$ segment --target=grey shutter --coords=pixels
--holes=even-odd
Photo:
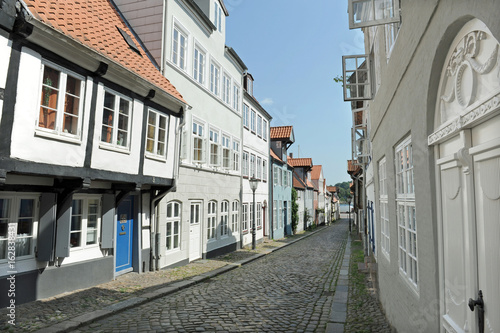
[[[38,261],[53,261],[53,257],[52,255],[54,242],[55,232],[56,210],[57,207],[56,202],[56,194],[52,193],[42,193],[40,200],[40,215],[38,232],[37,243],[37,249],[36,256]]]
[[[70,247],[70,241],[71,219],[72,196],[70,196],[63,203],[61,207],[59,207],[59,212],[57,221],[56,244],[55,253],[55,257],[62,258],[69,257]]]
[[[115,206],[115,194],[103,194],[102,213],[101,236],[101,248],[105,249],[114,248],[114,243],[113,239],[114,231]]]

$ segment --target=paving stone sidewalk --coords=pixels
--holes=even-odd
[[[320,227],[312,231],[307,231],[279,240],[265,240],[257,245],[255,251],[248,247],[211,259],[194,261],[184,266],[139,274],[135,273],[130,273],[123,275],[112,281],[93,287],[62,294],[57,296],[16,306],[16,327],[7,323],[6,309],[0,309],[0,332],[13,332],[19,331],[28,332],[39,331],[43,332],[56,331],[70,321],[80,320],[85,321],[97,314],[102,313],[103,309],[109,309],[110,313],[139,301],[153,299],[204,280],[233,269],[245,263],[256,259],[319,231],[324,227]],[[59,328],[51,330],[52,326]],[[149,295],[146,299],[143,295]]]

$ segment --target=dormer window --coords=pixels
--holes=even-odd
[[[214,22],[213,22],[215,26],[219,32],[222,32],[222,17],[223,13],[218,1],[214,1]]]
[[[253,79],[251,75],[247,74],[245,80],[245,88],[248,94],[251,94],[249,95],[253,96]]]

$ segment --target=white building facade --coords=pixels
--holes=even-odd
[[[175,192],[167,193],[159,205],[158,232],[156,239],[157,268],[179,265],[200,258],[211,257],[237,249],[241,244],[241,206],[242,124],[243,72],[247,69],[235,51],[225,45],[225,20],[228,14],[223,1],[198,0],[162,1],[140,1],[118,0],[117,3],[124,16],[128,18],[135,30],[143,39],[163,72],[176,87],[185,91],[190,105],[186,113],[182,136],[181,161],[178,184]]]

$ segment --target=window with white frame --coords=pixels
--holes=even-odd
[[[278,167],[275,165],[273,165],[273,185],[278,185]]]
[[[247,152],[243,152],[242,168],[242,172],[243,176],[248,177],[249,175],[249,155]]]
[[[262,136],[263,140],[267,141],[268,137],[268,124],[267,120],[264,120],[263,118],[262,131]]]
[[[349,29],[353,29],[391,23],[400,21],[399,4],[399,0],[349,0],[348,3],[349,25]]]
[[[396,23],[386,24],[384,25],[385,29],[385,40],[386,54],[387,60],[389,59],[395,42],[399,31],[400,23],[398,22]]]
[[[70,137],[76,138],[80,136],[81,132],[83,102],[84,82],[85,78],[56,65],[43,61],[42,66],[41,99],[39,115],[37,123],[37,128],[47,131],[48,133],[59,134]]]
[[[230,104],[231,86],[231,80],[229,76],[225,73],[223,75],[222,98],[222,99],[226,104]]]
[[[370,59],[369,55],[350,55],[342,57],[343,61],[343,83],[344,101],[349,101],[368,100],[372,98],[371,80]]]
[[[223,201],[221,202],[220,219],[220,235],[223,236],[227,236],[228,234],[228,229],[229,209],[229,202],[227,201]]]
[[[412,147],[411,137],[408,137],[395,148],[396,164],[396,203],[398,226],[399,267],[404,276],[411,282],[413,286],[418,287],[418,267],[417,244],[417,225],[414,186]]]
[[[278,201],[278,215],[279,227],[280,229],[283,228],[283,203],[282,201]]]
[[[15,241],[15,260],[20,260],[34,257],[34,249],[36,245],[36,238],[38,226],[37,206],[38,200],[38,195],[20,195],[14,194],[6,195],[0,194],[0,262],[9,260],[13,261],[9,254],[12,251],[10,242]]]
[[[379,172],[379,200],[380,208],[379,206],[381,225],[381,249],[385,256],[389,259],[390,257],[390,232],[389,228],[388,205],[387,185],[386,168],[386,157],[380,160],[378,165],[379,167],[378,174]]]
[[[129,147],[130,127],[132,122],[131,119],[131,100],[115,93],[106,90],[104,93],[103,116],[101,134],[101,142],[107,143],[119,147]]]
[[[256,178],[258,179],[262,179],[262,159],[261,157],[257,157],[256,168],[257,168],[256,173]]]
[[[222,135],[222,164],[223,168],[228,169],[231,167],[231,144],[230,139],[227,135]]]
[[[232,170],[235,171],[239,171],[240,155],[240,143],[237,141],[233,140],[233,165]]]
[[[256,156],[252,154],[250,156],[250,171],[249,175],[251,178],[255,178],[256,176]]]
[[[282,175],[283,171],[279,166],[278,168],[278,178],[277,176],[278,180],[278,186],[281,186],[282,184]]]
[[[217,0],[215,1],[214,2],[214,20],[213,22],[216,28],[219,32],[222,32],[222,14],[223,16],[222,10]]]
[[[238,113],[240,110],[239,106],[240,104],[240,87],[236,85],[233,85],[233,102],[232,100],[233,106],[232,104],[234,111],[235,109]]]
[[[72,201],[71,215],[70,246],[72,250],[85,248],[98,245],[98,238],[100,227],[101,216],[100,211],[100,197],[83,197],[75,196]]]
[[[173,35],[172,62],[182,69],[186,69],[187,44],[187,34],[182,31],[178,26],[174,26]]]
[[[256,223],[256,227],[257,229],[261,229],[262,227],[262,203],[257,203],[257,208]]]
[[[257,135],[260,137],[262,137],[262,118],[259,114],[257,117]]]
[[[196,81],[201,84],[204,84],[205,80],[205,65],[206,53],[202,51],[199,47],[195,47],[194,54],[193,72],[193,76]]]
[[[250,128],[253,133],[257,132],[256,131],[256,111],[252,110],[251,111],[251,117],[250,122],[251,120],[251,124]]]
[[[180,216],[181,208],[181,204],[178,202],[170,202],[167,204],[166,217],[166,250],[168,251],[180,248],[180,226],[181,220]],[[193,216],[194,220],[197,219]]]
[[[273,229],[276,230],[278,226],[278,213],[277,200],[274,200],[273,203]]]
[[[244,203],[242,206],[242,231],[244,232],[248,231],[248,209],[249,205],[248,203]]]
[[[249,107],[245,104],[243,104],[243,126],[248,129],[249,127]]]
[[[165,115],[151,109],[149,109],[148,116],[148,128],[147,132],[146,153],[152,154],[161,157],[165,158],[166,154],[167,132],[168,116]]]
[[[234,201],[232,202],[231,219],[231,230],[233,233],[238,232],[239,226],[238,227],[239,221],[239,203],[238,201]]]
[[[267,180],[267,176],[268,172],[267,167],[267,160],[263,159],[262,162],[262,179],[265,183]]]
[[[193,151],[192,149],[193,155],[193,161],[196,162],[203,162],[205,158],[204,153],[205,149],[204,138],[204,125],[198,122],[194,121],[193,122],[192,136],[193,138]]]
[[[249,95],[253,96],[253,81],[249,74],[248,76],[247,74],[246,79],[246,86],[248,94],[251,94]]]
[[[291,225],[291,201],[288,201],[288,204],[286,205],[287,213],[287,224],[290,225]]]
[[[216,233],[217,213],[217,204],[215,201],[211,201],[208,203],[207,234],[207,238],[208,240],[215,239],[216,237]]]
[[[210,137],[209,135],[210,143],[210,165],[216,166],[219,165],[219,153],[220,147],[219,149],[220,144],[219,139],[219,133],[218,131],[214,129],[210,129]]]
[[[214,63],[212,62],[211,61],[210,68],[210,90],[213,94],[217,96],[219,95],[220,75],[220,67]]]
[[[288,186],[287,181],[287,171],[283,170],[280,169],[280,173],[281,175],[282,181],[281,183],[283,187],[287,187]]]
[[[201,202],[192,202],[190,206],[190,223],[191,225],[196,224],[200,224],[201,220]]]

